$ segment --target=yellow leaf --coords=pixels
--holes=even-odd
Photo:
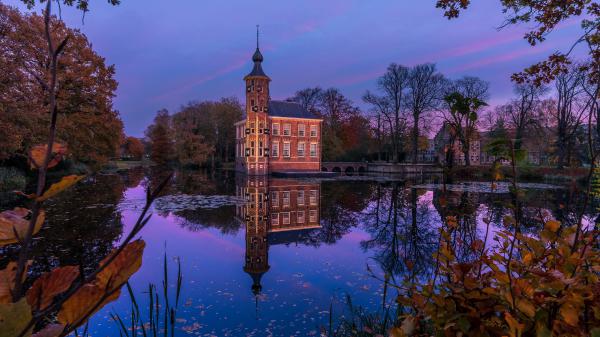
[[[54,196],[59,193],[75,184],[86,176],[69,175],[64,177],[57,183],[53,184],[42,195],[35,200],[39,201],[37,202],[46,200],[49,198]]]
[[[0,246],[15,243],[19,241],[15,235],[15,231],[21,239],[25,237],[28,229],[30,220],[26,218],[30,215],[30,211],[24,208],[17,207],[12,210],[6,211],[0,213]],[[45,214],[43,210],[40,210],[39,214],[34,226],[33,234],[36,234],[40,230],[45,218]]]
[[[545,223],[545,229],[546,229],[552,232],[556,232],[559,228],[561,223],[555,220],[550,220]]]
[[[51,272],[45,273],[36,280],[26,294],[28,302],[33,309],[38,310],[42,310],[51,304],[55,296],[68,290],[72,282],[79,276],[79,269],[75,266],[65,266],[52,270]]]
[[[572,326],[577,326],[578,324],[579,314],[579,310],[572,305],[571,303],[567,302],[562,305],[559,312],[562,317],[566,323]]]
[[[536,311],[535,306],[529,301],[525,299],[517,299],[516,304],[517,308],[527,316],[530,318],[534,318]]]
[[[27,325],[32,318],[32,314],[29,306],[23,297],[21,300],[15,303],[8,303],[0,304],[0,337],[11,337],[18,336]],[[31,331],[28,331],[24,336],[31,336]]]
[[[142,257],[145,244],[144,240],[137,240],[130,243],[122,250],[120,254],[111,261],[96,277],[98,284],[102,286],[107,286],[112,289],[123,284],[140,268],[142,261]],[[106,258],[99,263],[102,266],[107,263],[108,259],[115,253],[114,251]]]
[[[58,314],[57,318],[60,323],[77,327],[81,325],[92,315],[108,303],[117,299],[120,294],[120,289],[111,294],[94,282],[89,284],[85,284],[68,299],[63,304]]]
[[[506,312],[505,311],[504,316],[505,320],[509,326],[510,330],[510,336],[513,337],[520,337],[524,328],[524,324],[519,323],[510,313]]]
[[[38,145],[33,147],[30,151],[29,155],[31,168],[37,169],[43,166],[47,152],[48,147],[46,143],[46,145]],[[55,166],[62,160],[63,156],[67,154],[67,149],[66,145],[59,143],[54,143],[52,147],[52,156],[48,164],[48,168],[51,168]]]

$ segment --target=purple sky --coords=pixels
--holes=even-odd
[[[580,32],[578,21],[573,20],[564,24],[540,46],[532,48],[522,39],[523,27],[513,27],[497,31],[503,19],[498,1],[475,1],[470,10],[457,20],[448,21],[435,6],[435,0],[408,1],[388,0],[371,1],[327,0],[259,1],[236,0],[213,1],[181,0],[176,1],[156,0],[123,0],[121,6],[111,7],[104,1],[93,0],[83,25],[81,13],[63,6],[62,16],[71,27],[79,28],[88,36],[97,52],[106,57],[107,63],[116,65],[116,77],[119,83],[115,105],[124,120],[126,134],[141,136],[157,110],[164,107],[173,112],[190,100],[206,100],[229,96],[244,97],[242,78],[251,68],[251,58],[255,44],[255,24],[261,24],[261,49],[265,58],[263,68],[271,78],[271,95],[273,99],[283,99],[292,95],[296,90],[310,86],[337,87],[360,106],[364,106],[360,98],[366,89],[373,89],[377,78],[391,62],[409,65],[434,61],[443,73],[452,78],[468,75],[479,76],[491,83],[491,104],[499,103],[511,97],[510,74],[543,58],[555,50],[567,50]],[[19,0],[2,0],[7,4],[23,7]]]

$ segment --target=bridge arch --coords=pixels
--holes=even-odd
[[[355,171],[353,166],[347,166],[344,171],[346,175],[350,176],[354,174]]]

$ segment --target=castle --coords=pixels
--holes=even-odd
[[[236,135],[236,170],[251,175],[266,175],[276,172],[297,172],[320,171],[321,163],[321,135],[322,119],[295,102],[279,101],[271,100],[269,86],[271,80],[262,69],[263,56],[259,48],[257,31],[257,43],[256,50],[252,58],[254,65],[252,71],[243,78],[246,84],[246,118],[235,123]]]

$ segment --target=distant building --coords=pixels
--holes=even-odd
[[[528,163],[535,165],[547,165],[551,163],[552,143],[549,139],[553,139],[553,133],[551,129],[545,128],[546,129],[536,130],[535,134],[530,134],[522,139],[522,148],[526,153],[526,159]],[[466,165],[465,157],[459,140],[453,133],[453,129],[445,122],[441,129],[439,130],[434,139],[436,158],[440,163],[444,163],[447,151],[453,151],[454,163],[461,165]],[[471,140],[469,153],[471,165],[491,165],[497,158],[486,151],[486,147],[493,139],[493,135],[488,131],[475,131]],[[514,138],[515,130],[506,130],[508,137]],[[500,163],[503,165],[508,165],[509,161],[501,158]]]
[[[257,48],[252,58],[254,66],[252,70],[244,79],[246,83],[246,118],[235,123],[236,135],[236,170],[251,175],[266,175],[274,172],[307,171],[319,171],[321,166],[321,136],[322,120],[296,103],[270,100],[269,85],[271,80],[264,72],[261,65],[263,57],[259,49],[257,40]]]
[[[437,159],[440,163],[444,163],[446,159],[446,154],[452,150],[453,160],[455,164],[462,165],[466,164],[465,154],[462,150],[462,146],[460,141],[456,135],[454,130],[446,121],[435,136],[433,142]],[[480,157],[481,145],[479,132],[474,131],[470,143],[469,156],[471,165],[480,165]]]

